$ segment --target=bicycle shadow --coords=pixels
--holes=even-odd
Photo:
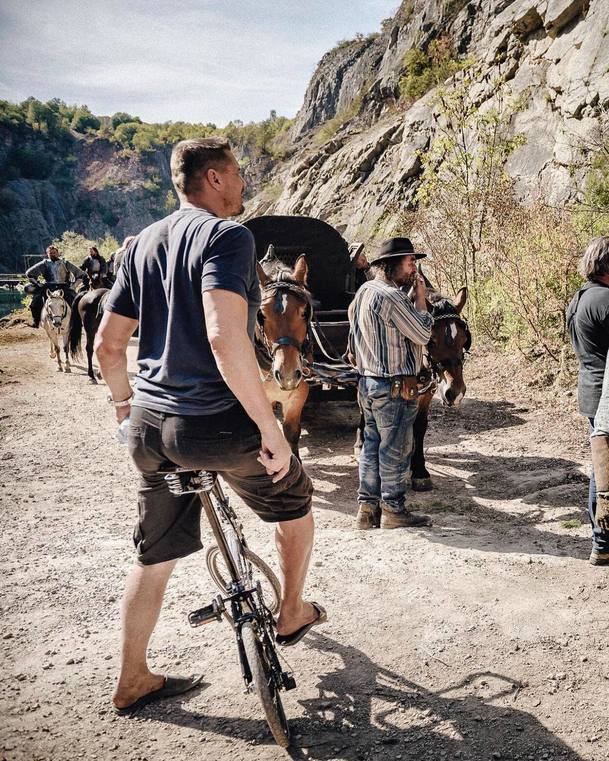
[[[292,744],[286,754],[295,761],[355,761],[362,758],[384,761],[399,754],[404,759],[415,761],[430,757],[491,759],[496,752],[503,758],[532,757],[542,753],[572,761],[585,760],[551,732],[532,714],[501,701],[510,695],[512,704],[521,685],[508,677],[490,672],[472,673],[455,685],[434,692],[376,663],[364,652],[352,646],[342,644],[320,633],[312,632],[306,640],[309,648],[338,659],[337,667],[319,676],[317,698],[298,701],[304,710],[304,715],[290,721]],[[248,742],[256,746],[274,744],[265,721],[223,716],[208,716],[177,705],[156,716],[148,709],[141,717]],[[495,690],[481,698],[480,686]]]
[[[494,753],[503,758],[529,757],[540,752],[559,755],[571,761],[584,761],[581,757],[547,729],[535,716],[499,701],[508,696],[514,697],[521,685],[504,675],[487,672],[472,673],[458,684],[436,691],[431,690],[379,665],[358,648],[339,643],[323,634],[312,632],[307,642],[312,649],[335,656],[340,662],[336,669],[321,676],[317,686],[319,698],[300,702],[306,715],[292,722],[292,733],[302,732],[298,747],[290,750],[291,759],[304,759],[350,761],[362,758],[383,760],[397,755],[413,761],[425,758],[492,758]],[[482,697],[475,693],[476,684],[496,686],[493,694]]]

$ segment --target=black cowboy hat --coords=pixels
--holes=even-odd
[[[426,258],[427,254],[415,251],[414,247],[410,239],[401,237],[394,237],[383,242],[379,255],[372,260],[370,264],[375,264],[383,260],[396,257],[401,257],[407,255],[413,255],[418,259]]]

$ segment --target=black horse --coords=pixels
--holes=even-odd
[[[104,305],[110,289],[99,288],[79,293],[73,302],[69,330],[69,340],[70,354],[73,359],[82,358],[81,339],[83,326],[86,334],[86,348],[89,382],[97,385],[97,379],[93,369],[93,351],[95,335],[99,327],[103,315]]]
[[[418,399],[418,409],[413,429],[414,441],[411,465],[411,478],[413,491],[430,491],[433,487],[431,477],[425,465],[424,440],[428,425],[429,408],[434,395],[439,390],[443,405],[447,407],[458,406],[465,395],[466,387],[463,376],[463,366],[465,354],[471,346],[471,335],[467,322],[461,315],[467,299],[467,288],[460,288],[453,302],[436,291],[425,278],[427,286],[427,307],[433,318],[433,324],[431,338],[425,349],[421,383]],[[364,421],[362,414],[356,436],[354,450],[356,454],[360,453],[363,442]]]

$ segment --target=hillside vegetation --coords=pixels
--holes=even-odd
[[[263,171],[286,151],[286,136],[290,121],[272,111],[267,120],[246,124],[236,120],[221,128],[211,123],[166,122],[161,124],[144,123],[139,117],[122,112],[109,116],[97,116],[85,105],[69,105],[56,98],[43,103],[33,97],[18,104],[0,100],[0,271],[19,271],[23,266],[22,255],[42,252],[51,240],[68,230],[74,230],[96,241],[109,234],[120,240],[174,209],[178,203],[171,184],[168,160],[171,147],[181,139],[221,135],[230,140],[247,176]]]

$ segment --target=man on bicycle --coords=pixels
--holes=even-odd
[[[244,182],[226,138],[185,140],[174,147],[171,160],[172,178],[182,205],[176,212],[143,230],[129,246],[111,292],[97,336],[96,349],[102,373],[110,389],[118,423],[130,415],[129,450],[140,473],[139,516],[134,535],[138,561],[129,575],[122,606],[122,649],[121,670],[113,701],[118,712],[127,712],[150,700],[178,694],[198,685],[201,678],[168,678],[150,671],[146,660],[147,646],[159,613],[166,584],[178,559],[200,549],[200,502],[197,495],[171,496],[161,472],[173,466],[216,471],[262,520],[276,523],[276,539],[282,576],[282,602],[277,624],[278,642],[293,645],[314,625],[326,619],[322,608],[301,599],[313,541],[312,484],[279,428],[262,387],[252,341],[260,297],[253,237],[245,227],[227,218],[241,213]],[[133,393],[128,380],[126,347],[137,326],[139,330],[138,375]]]

